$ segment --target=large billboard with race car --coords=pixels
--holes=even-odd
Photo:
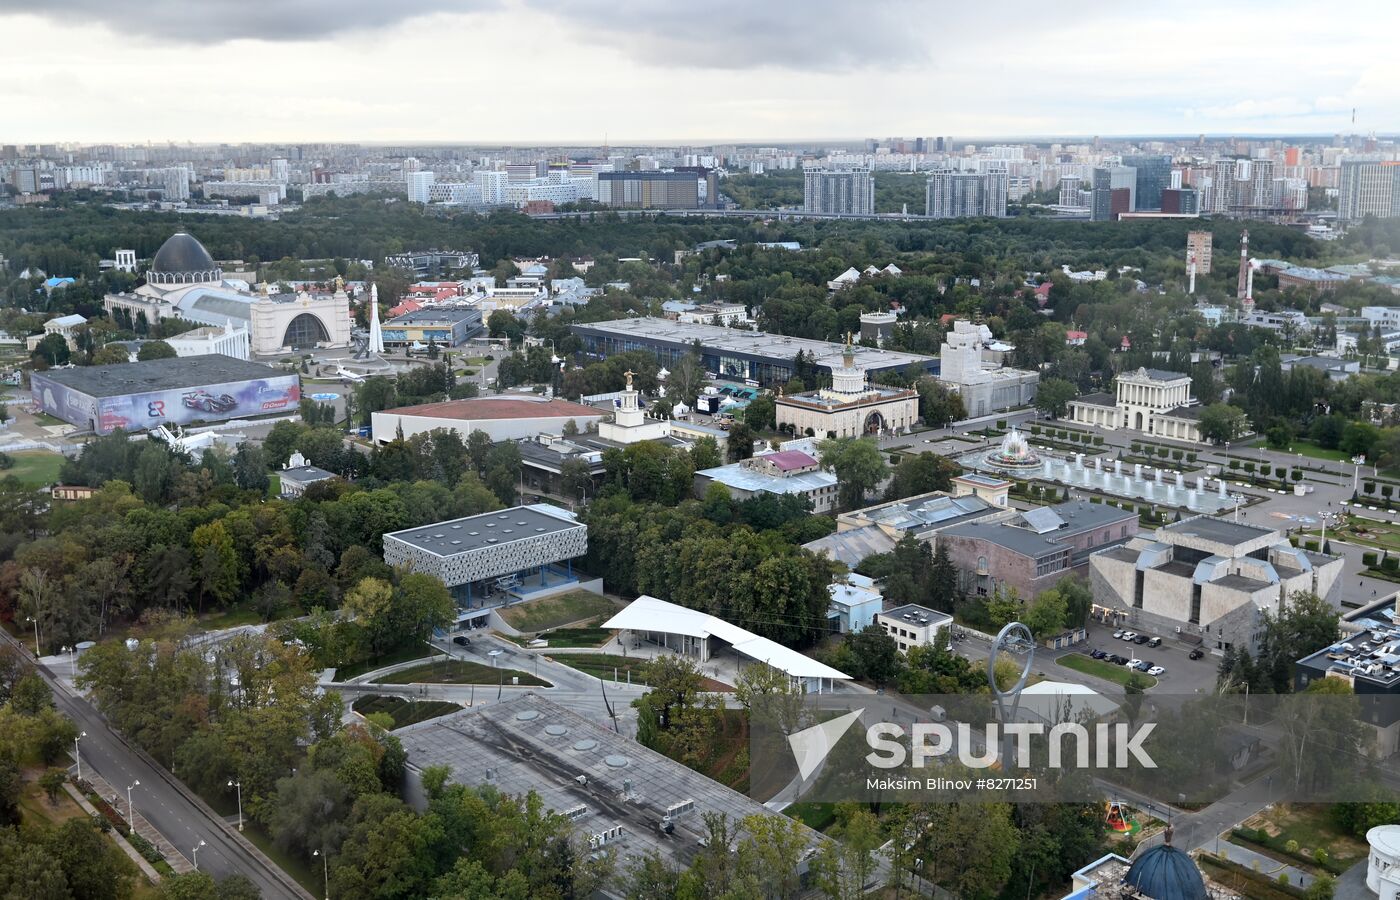
[[[186,425],[295,411],[301,398],[299,375],[220,355],[35,372],[31,376],[31,394],[36,408],[85,430],[104,435],[116,430],[145,431],[166,424]]]

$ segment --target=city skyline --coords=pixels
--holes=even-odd
[[[1197,135],[1269,136],[1400,130],[1400,65],[1385,50],[1395,12],[1379,2],[1354,3],[1339,12],[1302,4],[1152,4],[1130,9],[1083,1],[1056,10],[1052,22],[1030,3],[999,7],[996,18],[973,8],[935,9],[907,1],[857,9],[839,4],[711,4],[704,13],[637,2],[553,4],[532,0],[347,5],[230,3],[124,2],[0,0],[0,30],[12,37],[0,68],[11,110],[5,142],[316,142],[600,145],[844,141],[889,134],[979,136],[1008,139]]]

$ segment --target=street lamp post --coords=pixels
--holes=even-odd
[[[328,875],[328,854],[324,853],[320,849],[313,851],[313,857],[320,857],[323,861],[323,876],[325,896],[325,900],[329,900]]]
[[[202,838],[197,845],[193,849],[193,866],[197,872],[199,868],[197,858],[198,850],[202,847],[206,846],[206,842]]]
[[[238,829],[241,833],[244,829],[243,815],[241,805],[241,780],[230,780],[227,785],[236,788],[238,815]]]
[[[134,831],[134,807],[132,801],[132,792],[134,788],[140,786],[140,780],[135,780],[132,784],[127,787],[128,807],[128,813],[129,827]]]
[[[39,622],[37,616],[28,616],[27,619],[29,622],[33,623],[35,632],[35,654],[36,660],[41,656],[40,639]]]
[[[1234,502],[1234,508],[1233,521],[1237,523],[1239,519],[1239,510],[1241,502],[1245,499],[1243,493],[1235,493],[1231,498]]]
[[[85,731],[77,734],[74,739],[75,751],[74,755],[77,768],[77,780],[81,782],[82,778],[81,761],[79,746],[79,741],[87,736]]]

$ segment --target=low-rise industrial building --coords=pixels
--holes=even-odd
[[[1292,547],[1283,531],[1206,516],[1198,516],[1158,528],[1152,536],[1138,536],[1124,545],[1091,554],[1090,577],[1097,617],[1141,631],[1175,635],[1181,640],[1218,651],[1241,650],[1257,654],[1263,634],[1263,613],[1278,614],[1291,594],[1310,591],[1326,598],[1343,569],[1343,559]]]
[[[697,496],[702,497],[711,483],[722,484],[734,499],[741,502],[763,494],[791,494],[803,497],[812,503],[813,511],[819,514],[831,511],[837,506],[839,485],[835,475],[822,469],[817,459],[799,450],[785,450],[759,455],[728,465],[700,470],[695,473],[695,489]]]
[[[417,343],[426,345],[431,343],[445,347],[456,347],[485,331],[479,309],[444,307],[426,307],[404,313],[385,322],[382,327],[383,340],[386,346],[405,346]]]
[[[1000,589],[1014,589],[1023,600],[1030,600],[1065,576],[1085,572],[1091,552],[1131,539],[1138,531],[1138,515],[1110,505],[1078,500],[955,525],[938,531],[934,546],[946,549],[959,574],[964,590],[973,595],[992,596]]]
[[[464,441],[476,429],[485,432],[494,442],[534,438],[543,433],[560,433],[570,420],[582,433],[606,417],[604,410],[559,399],[527,394],[491,396],[431,403],[374,412],[371,416],[373,441],[386,444],[401,434],[406,438],[416,434],[441,429],[457,431]]]
[[[874,621],[894,640],[900,653],[907,653],[911,648],[919,646],[933,646],[938,640],[940,630],[951,628],[953,616],[915,604],[906,604],[877,614]]]
[[[587,553],[587,527],[566,510],[545,504],[531,504],[384,534],[384,559],[389,565],[435,576],[449,588],[458,606],[457,624],[483,625],[488,608],[557,592],[579,584],[572,570],[572,560]]]
[[[655,316],[572,325],[571,329],[580,339],[586,352],[601,357],[631,350],[646,350],[656,355],[664,366],[673,370],[677,361],[692,353],[699,353],[703,367],[717,378],[754,382],[763,386],[784,385],[793,377],[796,357],[799,352],[813,364],[834,370],[841,365],[844,346],[835,343],[704,324],[685,323]],[[868,374],[889,371],[905,372],[911,367],[936,375],[940,363],[936,357],[865,347],[854,347],[855,364]]]
[[[1359,719],[1370,727],[1373,739],[1372,752],[1381,759],[1400,752],[1400,616],[1394,596],[1346,614],[1341,624],[1342,639],[1297,661],[1294,668],[1294,688],[1299,694],[1321,678],[1337,678],[1348,684],[1357,696],[1361,707]]]
[[[221,421],[296,409],[301,398],[299,376],[284,370],[218,354],[38,371],[31,374],[31,400],[39,410],[97,434],[106,434],[115,430],[144,431],[163,425]]]
[[[836,633],[842,634],[859,632],[874,622],[876,616],[883,609],[883,595],[876,589],[873,579],[852,571],[841,580],[828,585],[829,598],[828,619]]]
[[[396,730],[408,758],[407,800],[420,811],[428,807],[421,780],[426,768],[440,765],[450,771],[449,781],[473,788],[488,787],[509,796],[537,795],[543,808],[567,818],[582,852],[617,852],[617,863],[599,895],[620,896],[626,893],[623,873],[651,853],[670,870],[683,871],[690,865],[708,837],[705,816],[722,815],[737,829],[736,841],[752,837],[742,823],[752,817],[779,817],[785,826],[790,822],[763,804],[613,730],[603,721],[587,718],[532,691]],[[799,873],[805,876],[810,855],[826,839],[802,826]]]

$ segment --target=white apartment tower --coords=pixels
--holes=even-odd
[[[810,169],[805,172],[804,185],[804,211],[823,214],[873,215],[875,211],[874,192],[874,181],[870,169],[864,166],[838,170]]]

